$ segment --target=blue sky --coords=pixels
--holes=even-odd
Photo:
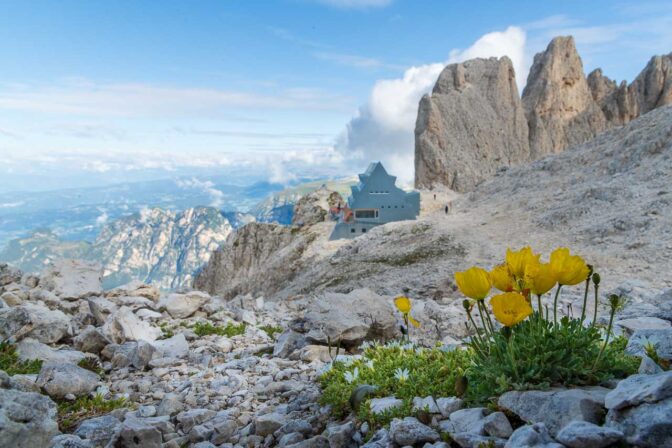
[[[632,80],[652,55],[672,52],[672,3],[581,1],[462,2],[409,0],[146,1],[0,1],[0,191],[55,188],[192,175],[231,173],[232,179],[263,178],[286,182],[301,176],[341,175],[357,172],[372,159],[382,159],[405,180],[412,178],[412,131],[418,98],[428,91],[445,63],[476,57],[509,55],[513,59],[521,89],[534,53],[541,51],[555,34],[574,34],[586,72],[600,66],[610,78]]]

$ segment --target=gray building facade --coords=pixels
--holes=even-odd
[[[416,219],[420,210],[420,195],[418,191],[407,192],[396,186],[396,177],[388,174],[380,162],[370,163],[366,171],[358,176],[360,181],[356,186],[351,187],[351,195],[348,200],[348,204],[339,213],[338,220],[330,239],[353,238],[365,233],[375,226],[395,221]]]

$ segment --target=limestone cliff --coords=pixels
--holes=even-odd
[[[509,57],[471,60],[463,63],[448,65],[440,75],[431,95],[425,95],[420,102],[415,132],[416,145],[415,162],[415,183],[418,188],[429,188],[436,184],[446,185],[455,190],[462,191],[469,190],[483,180],[493,175],[499,167],[518,163],[529,159],[528,131],[515,80],[514,70]]]
[[[528,76],[527,84],[522,95],[522,102],[529,125],[529,140],[532,159],[549,154],[562,152],[568,146],[584,142],[606,129],[606,120],[602,111],[593,98],[583,71],[583,65],[577,51],[572,37],[555,37],[545,51],[536,55]]]
[[[553,38],[544,52],[536,54],[520,101],[515,90],[515,75],[507,59],[474,60],[447,66],[439,78],[431,95],[426,95],[420,102],[416,127],[415,158],[415,183],[418,188],[430,188],[437,185],[443,185],[460,192],[471,191],[482,181],[491,177],[500,169],[563,151],[567,148],[590,140],[607,129],[622,125],[654,109],[672,103],[672,54],[653,57],[644,69],[629,86],[624,80],[619,84],[607,77],[598,68],[585,77],[582,62],[571,35]],[[503,76],[502,70],[508,70],[508,76]]]

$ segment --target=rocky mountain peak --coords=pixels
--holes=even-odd
[[[635,80],[630,87],[630,95],[635,99],[637,106],[636,114],[639,115],[646,113],[656,108],[672,103],[672,53],[665,55],[652,57],[648,64]]]
[[[415,129],[416,147],[424,149],[415,154],[416,186],[428,189],[437,184],[447,185],[454,189],[462,191],[472,188],[482,180],[492,175],[499,166],[513,164],[529,158],[527,127],[515,80],[515,74],[510,58],[475,59],[462,63],[449,65],[442,71],[431,95],[425,95],[421,100]]]
[[[537,54],[534,59],[522,97],[522,102],[529,125],[529,137],[531,154],[533,158],[562,151],[567,146],[583,142],[606,128],[604,115],[594,100],[584,74],[582,61],[576,49],[573,36],[561,36],[553,39],[545,51]]]
[[[431,95],[426,95],[420,102],[416,124],[415,183],[418,188],[431,188],[439,184],[461,192],[473,190],[480,182],[491,177],[500,169],[537,159],[585,142],[610,128],[622,125],[656,108],[672,103],[672,54],[653,57],[630,86],[626,81],[618,83],[604,75],[601,69],[593,70],[587,78],[572,36],[561,36],[553,39],[544,51],[535,55],[521,99],[518,95],[513,67],[509,58],[476,59],[447,66],[438,78]]]

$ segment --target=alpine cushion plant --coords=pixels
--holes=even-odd
[[[408,343],[391,342],[385,345],[373,344],[365,344],[361,357],[340,357],[320,376],[319,381],[323,390],[321,402],[332,407],[332,413],[337,418],[343,417],[354,411],[361,420],[369,421],[374,427],[386,424],[393,418],[411,415],[412,401],[415,396],[425,397],[429,396],[442,397],[455,395],[457,381],[470,361],[470,350],[445,351],[439,348],[420,348]],[[378,415],[370,413],[369,399],[393,396],[403,401],[403,405],[391,412]],[[368,386],[369,391],[360,406],[352,407],[351,398],[361,386]]]
[[[591,279],[596,289],[599,284],[599,276],[581,257],[571,254],[568,248],[559,248],[552,252],[549,263],[542,262],[540,254],[535,254],[529,246],[517,251],[507,250],[505,262],[496,266],[489,272],[477,267],[455,274],[455,280],[462,293],[476,302],[465,300],[464,306],[473,335],[470,342],[473,352],[473,361],[466,371],[469,386],[468,397],[473,402],[485,402],[508,390],[594,384],[606,379],[626,375],[637,370],[638,360],[624,353],[624,346],[620,340],[609,344],[610,324],[603,339],[603,332],[592,322],[588,325],[584,322],[586,302]],[[580,319],[566,317],[557,319],[557,301],[562,287],[576,285],[585,282],[584,311]],[[489,302],[494,317],[503,327],[499,330],[493,323],[486,301],[488,282],[504,293],[492,296]],[[553,314],[552,319],[547,305],[543,305],[543,296],[555,287],[556,291],[552,302]],[[611,308],[610,323],[622,300],[610,300]],[[481,318],[481,326],[477,325],[471,313],[476,306]],[[536,312],[533,306],[532,296],[536,296]],[[482,276],[485,271],[490,281]]]

